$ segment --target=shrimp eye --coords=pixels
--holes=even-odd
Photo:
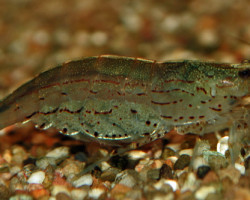
[[[250,69],[245,69],[247,70],[239,71],[238,75],[241,76],[239,77],[246,79],[244,78],[249,78],[250,76]]]

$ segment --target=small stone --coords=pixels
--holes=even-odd
[[[134,189],[130,191],[130,192],[126,194],[127,199],[142,199],[142,190],[136,188],[136,190],[134,187]]]
[[[18,166],[14,166],[10,168],[10,171],[11,175],[14,175],[21,171],[21,168]]]
[[[70,193],[66,186],[62,185],[53,185],[51,193],[53,197],[54,196],[55,196],[60,193],[64,193],[68,195],[70,195]]]
[[[0,165],[0,173],[5,173],[10,171],[9,164],[5,163],[4,163]]]
[[[169,186],[173,189],[171,190],[175,191],[179,189],[179,185],[178,185],[177,181],[173,180],[164,180],[164,184],[170,185]]]
[[[100,197],[105,191],[103,188],[94,188],[90,190],[89,193],[89,197],[93,199],[99,199]]]
[[[11,194],[10,190],[5,186],[1,184],[0,185],[0,194],[1,200],[8,200]]]
[[[58,160],[64,159],[65,158],[69,156],[69,147],[65,147],[63,146],[61,147],[55,148],[55,149],[51,151],[46,154],[46,157],[54,158]]]
[[[117,174],[116,178],[116,182],[120,184],[122,184],[126,186],[131,187],[135,186],[138,182],[139,181],[139,177],[137,172],[133,170],[125,170],[121,172],[122,173]]]
[[[193,155],[193,149],[184,149],[179,151],[179,155],[181,155],[185,154],[191,156]]]
[[[23,147],[19,146],[14,146],[12,149],[12,155],[13,155],[12,159],[15,163],[20,164],[22,164],[24,160],[28,158],[28,157],[27,153]]]
[[[78,161],[73,161],[69,159],[65,160],[60,166],[62,166],[62,171],[63,175],[67,177],[68,179],[68,177],[72,177],[81,172],[83,169],[85,165],[86,164]]]
[[[77,200],[82,200],[87,196],[88,192],[87,190],[81,189],[74,189],[71,191],[71,195],[72,199]]]
[[[58,193],[56,196],[56,200],[72,200],[72,198],[68,195],[65,193]]]
[[[84,185],[88,185],[89,186],[93,184],[93,179],[91,175],[92,174],[86,174],[82,176],[72,182],[72,183],[74,186],[75,187],[80,187]]]
[[[206,184],[207,183],[215,182],[219,180],[219,178],[217,174],[213,171],[210,170],[207,174],[203,179],[202,182]]]
[[[216,188],[213,186],[202,186],[202,187],[198,189],[195,193],[195,195],[196,199],[201,200],[205,200],[208,195],[208,194],[213,193],[217,192],[216,191]]]
[[[160,169],[150,169],[147,173],[147,177],[148,179],[157,180],[160,178]]]
[[[44,170],[45,169],[50,165],[55,166],[56,166],[56,159],[52,157],[53,158],[47,157],[43,157],[39,159],[36,161],[36,166],[39,168]]]
[[[30,184],[33,184],[31,183],[38,184],[42,184],[43,180],[44,182],[45,176],[45,172],[41,171],[37,171],[37,172],[32,173],[28,180],[26,181]]]
[[[215,170],[216,170],[227,167],[228,165],[228,163],[224,155],[218,152],[212,151],[204,151],[203,154],[204,158],[208,163],[211,168]]]
[[[122,171],[116,168],[111,168],[109,169],[106,171],[105,171],[102,173],[100,178],[104,181],[108,181],[112,182],[115,181],[116,175]]]
[[[173,179],[173,175],[172,168],[166,164],[163,164],[163,165],[160,170],[160,178],[171,179]]]
[[[176,170],[180,169],[181,170],[188,166],[190,163],[190,156],[185,154],[184,154],[182,155],[181,155],[177,161],[176,161],[174,165],[174,169]]]
[[[227,151],[229,148],[228,139],[229,141],[229,136],[225,136],[225,137],[220,138],[217,144],[217,152],[219,152],[224,155],[225,155]]]
[[[175,156],[176,153],[175,152],[173,149],[166,147],[163,151],[161,157],[162,159],[166,160],[168,157]]]
[[[230,166],[227,168],[219,170],[218,174],[221,180],[227,177],[235,184],[237,184],[241,175],[240,171],[235,168],[231,166]]]
[[[33,200],[33,197],[29,195],[25,194],[20,194],[13,196],[8,199],[10,200]]]
[[[142,159],[146,157],[147,155],[148,154],[143,151],[139,150],[132,150],[134,151],[130,151],[128,154],[129,158],[135,160]]]
[[[118,199],[114,197],[119,197],[119,199],[125,199],[126,192],[127,193],[129,192],[133,189],[130,187],[128,187],[122,184],[116,184],[113,189],[112,189],[110,193],[112,198]]]
[[[206,175],[211,169],[209,166],[204,165],[199,167],[198,166],[197,174],[198,178],[202,178],[201,179],[205,177]]]

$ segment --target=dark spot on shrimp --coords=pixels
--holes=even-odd
[[[67,128],[63,128],[62,131],[63,133],[67,133],[68,129],[67,131]]]
[[[131,113],[136,114],[138,112],[136,110],[132,109],[131,108]]]
[[[244,79],[250,78],[250,69],[246,69],[246,70],[239,71],[238,73],[239,77],[243,78]]]

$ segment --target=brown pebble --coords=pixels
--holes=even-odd
[[[173,178],[172,168],[169,166],[165,164],[163,164],[160,170],[160,178],[170,179],[174,179]]]
[[[181,170],[188,166],[190,163],[190,156],[185,154],[184,154],[180,156],[179,159],[175,162],[174,167],[175,170]]]
[[[108,170],[103,172],[100,177],[103,181],[108,181],[113,182],[115,179],[117,174],[120,173],[121,170],[120,170],[116,168],[112,168]]]
[[[147,178],[153,180],[158,180],[160,177],[160,170],[158,169],[150,169],[147,173]]]
[[[60,192],[60,194],[59,192],[56,196],[56,200],[72,200],[72,198],[71,198],[65,193]]]
[[[8,200],[11,194],[10,190],[5,186],[0,184],[0,194],[1,200]]]
[[[175,151],[172,149],[167,147],[165,148],[164,149],[161,156],[162,159],[166,160],[168,157],[175,156]]]

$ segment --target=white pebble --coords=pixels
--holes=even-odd
[[[185,154],[191,156],[193,155],[193,149],[184,149],[180,151],[179,150],[179,155],[181,155]]]
[[[56,148],[53,150],[47,153],[46,157],[50,157],[58,159],[59,158],[61,158],[68,157],[69,153],[69,148],[67,147],[59,147],[57,148]]]
[[[42,184],[43,180],[44,182],[45,176],[45,172],[41,171],[37,171],[37,172],[32,173],[28,180],[28,183],[31,184]]]
[[[98,188],[93,188],[93,189],[89,191],[89,197],[95,199],[99,199],[100,196],[104,193],[104,189]]]
[[[174,180],[165,180],[164,183],[170,185],[172,187],[173,191],[175,191],[179,189],[178,183]]]
[[[215,31],[211,29],[206,29],[201,31],[200,30],[199,36],[198,38],[201,45],[206,46],[212,46],[217,44],[218,40],[218,39],[217,35]]]
[[[241,175],[244,175],[245,173],[245,166],[242,165],[238,163],[235,163],[235,168],[240,171]]]
[[[229,148],[228,143],[229,137],[227,136],[220,138],[217,144],[217,152],[219,152],[224,155],[225,155],[226,152]]]
[[[51,192],[52,196],[55,196],[59,193],[64,193],[70,196],[70,193],[66,187],[62,185],[54,185]]]
[[[96,32],[92,34],[90,38],[90,39],[93,45],[94,44],[96,46],[104,46],[102,45],[106,44],[108,37],[107,39],[107,34],[103,32]]]
[[[89,192],[83,189],[75,189],[71,191],[71,195],[72,199],[77,200],[83,200],[87,195],[88,193]]]
[[[74,187],[80,187],[84,185],[88,185],[88,186],[92,185],[93,181],[93,179],[91,175],[89,174],[85,174],[87,175],[84,175],[74,181],[73,181],[72,185],[73,183]]]
[[[148,155],[146,153],[140,150],[133,150],[129,152],[128,156],[133,160],[141,159],[146,157]]]
[[[204,186],[202,187],[196,191],[195,195],[196,199],[201,200],[207,199],[205,198],[209,195],[208,194],[217,192],[216,191],[216,189],[212,186]]]

